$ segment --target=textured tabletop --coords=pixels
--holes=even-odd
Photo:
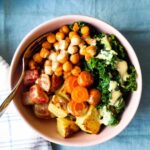
[[[136,115],[132,121],[126,129],[119,135],[113,139],[105,143],[82,149],[92,150],[128,150],[132,149],[139,150],[148,150],[150,143],[150,89],[150,0],[123,0],[125,1],[117,0],[0,0],[0,55],[2,56],[10,63],[13,55],[19,43],[25,35],[35,27],[41,23],[50,19],[60,16],[70,14],[79,14],[96,17],[97,18],[103,20],[117,28],[127,38],[135,50],[140,62],[142,70],[143,76],[143,92],[141,102],[138,110]],[[53,149],[67,150],[71,149],[74,150],[78,150],[82,148],[73,148],[53,144]]]

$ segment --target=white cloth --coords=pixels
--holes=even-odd
[[[28,127],[28,126],[21,117],[20,115],[15,108],[13,103],[11,103],[8,107],[5,113],[4,113],[0,119],[0,150],[50,150],[52,149],[51,146],[50,142],[47,141],[38,136],[33,130]],[[9,65],[5,62],[1,56],[0,57],[0,105],[2,102],[9,93],[8,79],[9,69]]]

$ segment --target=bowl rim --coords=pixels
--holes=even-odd
[[[44,22],[34,28],[27,34],[26,35],[22,40],[18,46],[13,56],[10,67],[9,78],[9,85],[11,90],[13,87],[12,82],[13,72],[15,61],[15,59],[17,56],[21,47],[26,40],[28,40],[29,37],[39,30],[39,28],[40,28],[49,23],[55,22],[55,21],[67,19],[72,18],[79,20],[86,19],[90,20],[94,22],[94,21],[99,22],[104,25],[105,25],[115,31],[115,33],[121,37],[122,37],[123,41],[125,41],[128,46],[133,52],[137,61],[138,66],[140,75],[138,76],[140,77],[139,80],[141,87],[140,85],[139,90],[140,94],[139,92],[140,98],[139,96],[137,104],[134,108],[134,110],[131,116],[127,121],[127,122],[123,127],[118,130],[113,134],[103,140],[99,141],[101,142],[96,141],[92,141],[88,143],[80,145],[81,144],[76,144],[59,141],[47,136],[40,132],[31,125],[21,113],[21,112],[17,107],[14,101],[12,102],[14,103],[17,110],[23,119],[26,123],[27,124],[37,133],[42,137],[49,141],[54,143],[63,145],[68,146],[79,147],[92,146],[94,145],[103,143],[113,138],[119,134],[127,127],[134,117],[136,113],[139,106],[140,100],[141,100],[142,90],[142,74],[141,69],[138,58],[133,48],[125,37],[115,28],[109,24],[99,19],[92,17],[81,15],[66,15],[64,16],[56,17],[47,21]]]

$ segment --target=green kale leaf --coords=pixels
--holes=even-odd
[[[129,74],[129,78],[128,76],[127,81],[124,82],[123,87],[123,88],[125,92],[135,91],[137,88],[137,84],[136,80],[137,74],[135,69],[133,65],[130,65],[129,68],[128,72]]]

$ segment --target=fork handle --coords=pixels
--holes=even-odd
[[[2,116],[5,111],[7,107],[15,96],[19,87],[21,83],[23,78],[23,74],[22,73],[21,77],[16,85],[11,92],[5,99],[0,106],[0,118]]]

